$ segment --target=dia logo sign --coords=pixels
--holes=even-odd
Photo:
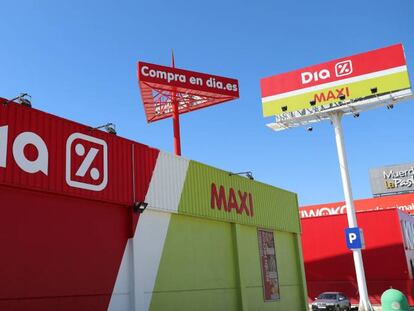
[[[307,84],[312,82],[316,82],[320,80],[324,80],[332,78],[331,77],[331,72],[329,69],[325,68],[318,71],[314,71],[302,72],[301,75],[301,80],[302,84]],[[335,76],[339,78],[345,76],[347,76],[353,73],[352,61],[350,60],[347,60],[336,63],[334,67],[335,69]]]
[[[65,179],[68,186],[78,188],[94,191],[101,191],[106,188],[108,181],[108,152],[107,143],[103,140],[80,133],[73,133],[68,138],[66,142],[66,168],[64,172],[52,172],[58,176],[65,174]],[[8,151],[10,146],[12,149],[12,157],[19,168],[26,173],[32,174],[41,173],[47,176],[49,175],[49,153],[47,144],[38,134],[29,131],[23,132],[14,137],[9,137],[9,126],[0,126],[0,168],[7,168],[8,162],[12,159],[8,159]],[[53,159],[53,161],[60,162],[65,159]]]
[[[75,133],[70,135],[66,144],[66,180],[67,184],[73,187],[96,191],[101,191],[106,187],[108,179],[108,156],[106,141],[79,133]]]
[[[32,132],[23,132],[16,136],[13,143],[12,154],[17,165],[24,171],[28,173],[34,173],[41,172],[46,175],[48,175],[48,150],[46,144],[40,136]],[[0,126],[0,167],[6,168],[7,166],[8,133],[8,126]],[[37,155],[34,159],[26,157],[25,148],[30,145],[36,149]]]

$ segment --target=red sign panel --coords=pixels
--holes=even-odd
[[[274,241],[274,235],[272,231],[258,230],[259,247],[259,251],[262,271],[263,291],[265,301],[274,301],[280,299],[280,293],[279,286],[277,265],[276,258],[276,253]]]
[[[362,211],[392,209],[396,208],[409,214],[414,214],[414,193],[409,193],[411,194],[394,195],[366,199],[354,200],[355,209],[357,212]],[[306,218],[342,214],[346,214],[346,207],[345,202],[335,202],[333,203],[321,204],[317,205],[305,206],[299,209],[301,218]]]
[[[406,65],[402,44],[395,45],[347,57],[334,60],[317,65],[307,67],[286,73],[273,76],[261,80],[262,97],[266,97],[285,93],[301,89],[355,77]]]
[[[180,69],[141,62],[138,62],[138,79],[148,123],[173,116],[172,115],[172,100],[178,101],[179,113],[184,113],[238,98],[239,96],[239,90],[238,81],[234,79]]]
[[[141,183],[134,179],[141,178],[140,169],[137,164],[133,165],[136,156],[140,154],[143,146],[111,134],[72,122],[37,110],[12,103],[2,104],[6,101],[0,98],[0,184],[51,192],[128,205],[132,205],[139,190],[137,186],[134,192],[133,186]]]

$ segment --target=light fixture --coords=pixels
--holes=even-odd
[[[357,113],[353,113],[353,117],[356,118],[358,118],[360,115],[358,112]]]
[[[281,109],[283,112],[287,111],[287,106],[282,106]]]
[[[92,128],[90,129],[93,130],[100,129],[104,129],[107,133],[116,135],[117,133],[115,128],[115,124],[111,123],[106,123],[108,124],[104,124],[104,125]]]
[[[370,90],[372,94],[376,94],[378,90],[377,87],[374,87],[370,89]]]
[[[148,205],[149,204],[143,201],[138,201],[140,202],[135,202],[133,208],[133,209],[136,214],[140,214],[144,212],[144,211],[147,207]]]
[[[316,104],[316,100],[312,100],[309,102],[311,106],[317,105]]]
[[[239,172],[237,173],[229,172],[229,176],[238,175],[245,175],[248,179],[253,180],[254,180],[254,178],[251,171],[248,171],[244,172]]]
[[[342,95],[339,96],[340,101],[341,100],[345,100],[346,96],[342,94]]]
[[[395,108],[394,107],[394,105],[393,104],[389,104],[386,106],[388,110]]]
[[[4,103],[5,105],[11,102],[16,102],[22,105],[23,106],[31,108],[32,107],[31,102],[31,97],[29,94],[25,93],[21,93],[20,95],[16,97],[5,102]],[[29,97],[30,99],[26,98]]]
[[[308,132],[312,132],[313,131],[313,127],[308,127],[307,130]]]

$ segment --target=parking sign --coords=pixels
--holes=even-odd
[[[363,230],[357,227],[353,227],[355,228],[347,228],[345,229],[345,233],[346,241],[348,249],[352,250],[355,249],[361,249],[365,248],[363,236],[362,231]]]

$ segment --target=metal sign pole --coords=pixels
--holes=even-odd
[[[178,106],[179,104],[176,98],[176,93],[174,90],[172,93],[172,97],[171,102],[172,100],[173,119],[173,123],[174,141],[174,149],[175,155],[181,156],[181,146],[180,135],[179,114],[179,110]],[[175,68],[175,63],[173,50],[172,52],[172,68]]]
[[[348,224],[350,228],[357,227],[357,223],[351,188],[344,143],[341,121],[343,112],[336,112],[331,114],[331,120],[334,127],[340,169],[346,205]],[[369,300],[362,257],[361,249],[353,249],[353,255],[355,268],[360,299],[358,311],[374,311]]]
[[[175,97],[176,97],[175,92],[173,92],[172,104],[173,110],[173,121],[174,141],[174,149],[175,155],[181,156],[180,130],[179,119],[178,106],[178,102]]]

